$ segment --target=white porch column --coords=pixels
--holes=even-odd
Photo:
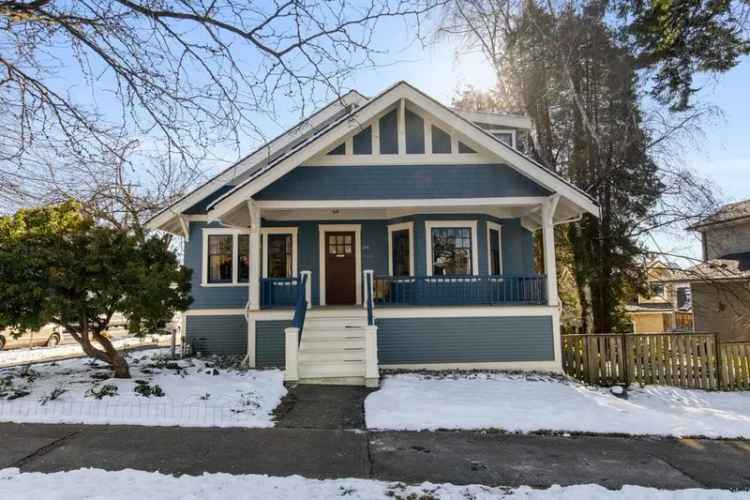
[[[261,213],[260,209],[253,200],[249,200],[247,204],[251,219],[249,241],[249,250],[250,260],[248,285],[249,290],[248,310],[260,310],[260,281],[262,260],[260,239]]]
[[[551,306],[557,306],[559,302],[557,280],[557,272],[555,254],[555,246],[553,217],[557,206],[558,200],[558,196],[552,196],[543,203],[541,208],[544,266],[546,277],[546,287],[548,304]]]
[[[297,382],[299,378],[298,351],[299,347],[299,329],[294,327],[285,328],[285,363],[284,382]]]

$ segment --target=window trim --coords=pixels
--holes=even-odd
[[[262,267],[261,278],[268,278],[268,251],[269,247],[268,242],[268,235],[271,234],[292,235],[292,277],[298,277],[298,227],[261,227],[260,231],[261,233],[262,244],[261,245],[263,250],[261,258],[262,262]]]
[[[399,231],[407,230],[409,235],[409,276],[415,276],[414,238],[414,221],[410,222],[407,222],[388,225],[388,275],[393,276],[394,263],[393,260],[393,240],[392,242],[393,233]]]
[[[503,265],[502,225],[491,221],[487,221],[487,251],[488,261],[487,274],[491,276],[501,276],[504,270]],[[491,230],[496,230],[498,233],[499,266],[499,275],[492,275],[492,265],[491,242]]]
[[[238,239],[237,235],[242,232],[236,229],[226,228],[203,228],[201,267],[201,287],[220,287],[243,286],[247,286],[247,283],[238,283]],[[209,236],[213,236],[217,235],[232,235],[232,282],[224,282],[210,283],[208,280],[208,242]]]
[[[472,244],[471,248],[472,254],[471,260],[472,264],[472,275],[479,275],[477,230],[478,220],[425,220],[426,256],[426,272],[427,276],[433,276],[432,263],[433,256],[432,237],[432,229],[439,228],[469,228],[471,231],[471,238]]]

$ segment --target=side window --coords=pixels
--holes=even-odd
[[[238,282],[247,283],[249,279],[250,253],[249,248],[249,235],[241,234],[238,237]]]
[[[488,223],[488,250],[489,264],[488,268],[491,275],[501,275],[503,271],[502,267],[501,234],[501,227],[495,224]]]
[[[411,250],[410,237],[411,231],[407,229],[396,230],[391,232],[391,268],[393,276],[409,276],[411,273]]]
[[[231,283],[233,279],[233,235],[208,235],[208,254],[207,258],[208,280],[209,283]]]
[[[267,273],[269,278],[289,278],[293,276],[293,239],[291,234],[268,234],[268,240]]]

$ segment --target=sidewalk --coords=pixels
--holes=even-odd
[[[166,473],[199,475],[204,472],[251,473],[284,476],[296,474],[312,478],[368,478],[411,483],[426,481],[441,483],[548,487],[554,484],[564,485],[594,483],[615,489],[627,484],[670,489],[698,487],[750,489],[750,441],[686,440],[584,436],[569,437],[468,432],[372,432],[339,430],[295,429],[178,428],[170,427],[45,425],[37,424],[0,424],[0,468],[18,467],[23,471],[47,472],[92,467],[113,470],[128,468]]]

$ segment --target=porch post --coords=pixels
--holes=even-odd
[[[544,266],[546,277],[546,286],[548,305],[553,306],[557,306],[559,302],[557,280],[557,274],[555,254],[554,224],[553,219],[558,200],[558,196],[552,196],[543,203],[541,208],[542,222],[543,249],[544,259]]]
[[[249,288],[249,293],[248,310],[260,310],[260,299],[261,254],[260,249],[260,237],[261,215],[260,209],[253,200],[249,200],[247,204],[251,219],[249,239],[249,253],[250,257],[249,276],[248,284]]]

